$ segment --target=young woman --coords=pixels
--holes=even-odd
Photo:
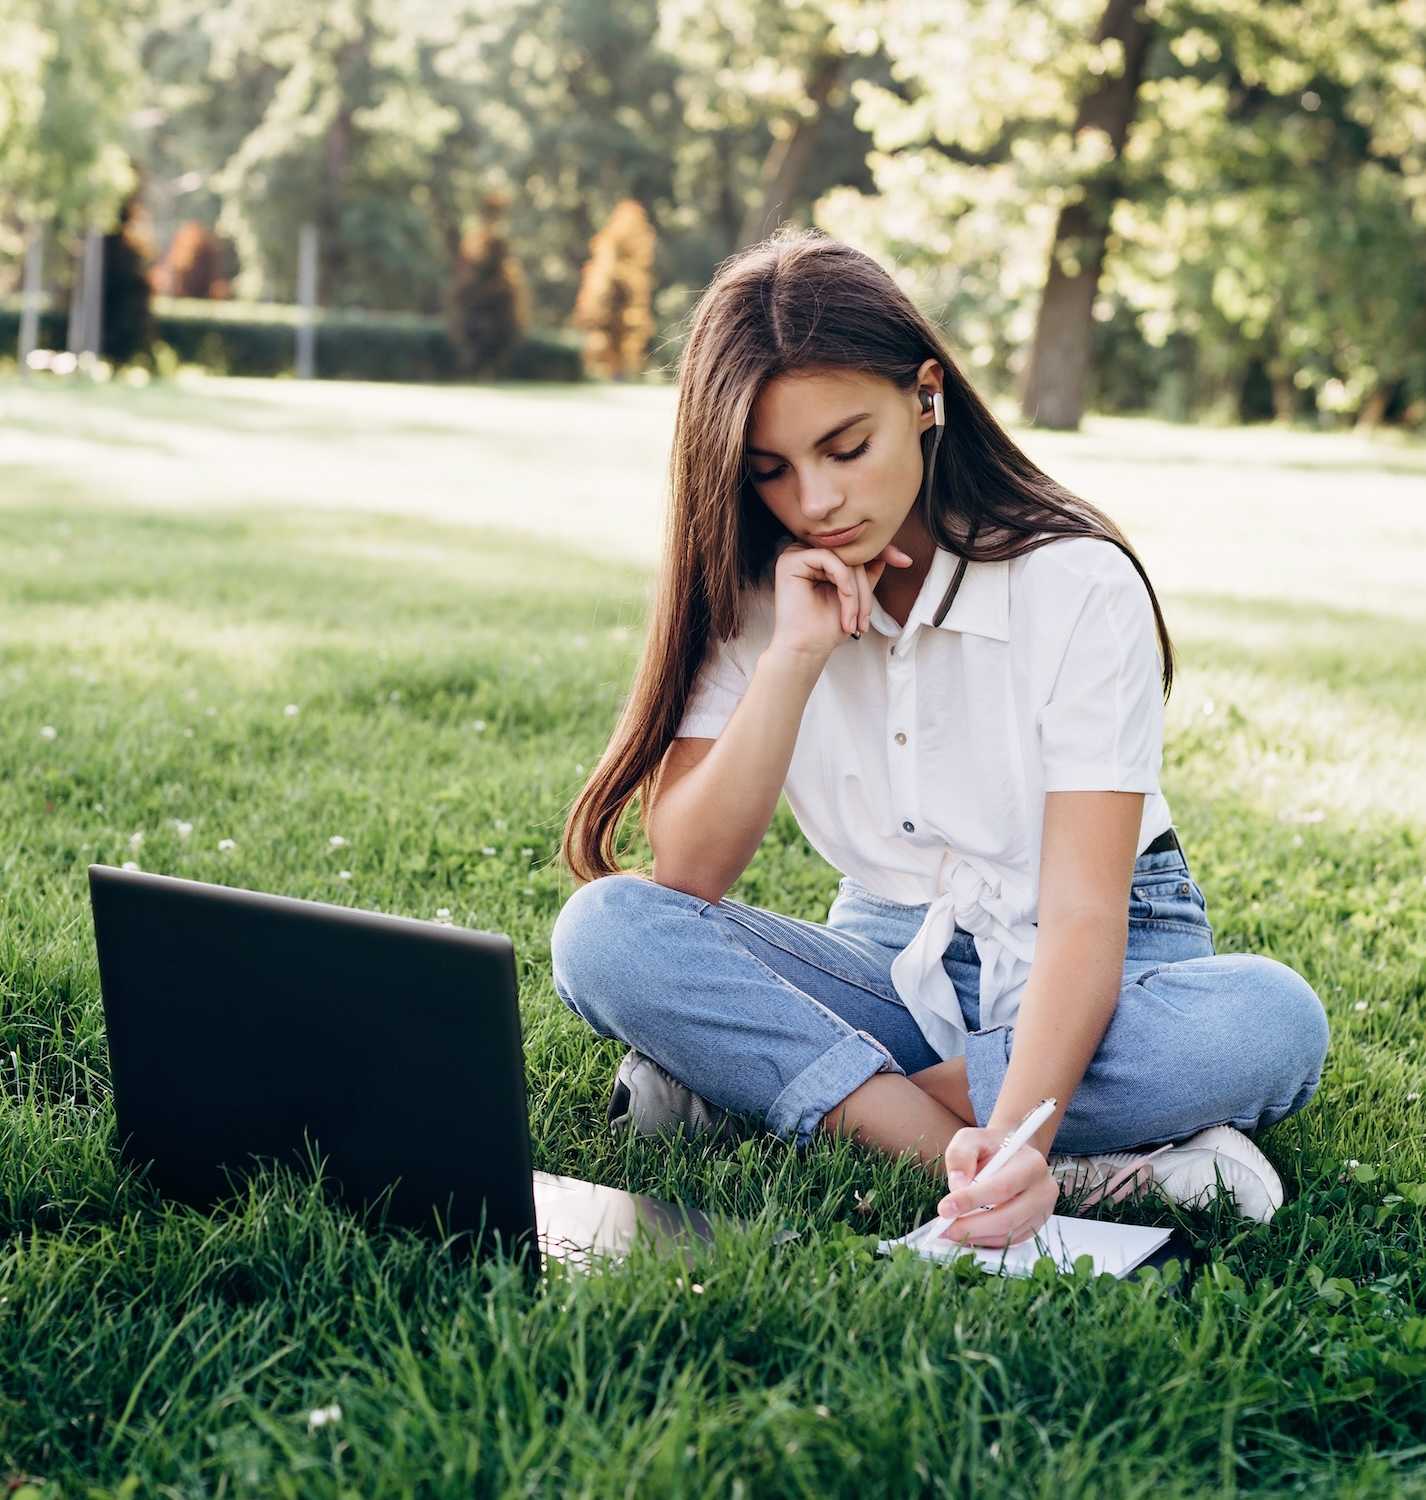
[[[915,1152],[946,1184],[950,1237],[980,1246],[1018,1243],[1044,1224],[1064,1183],[1120,1197],[1153,1183],[1176,1201],[1202,1203],[1226,1183],[1240,1212],[1266,1220],[1283,1198],[1274,1169],[1245,1135],[1301,1109],[1317,1088],[1329,1036],[1322,1004],[1303,978],[1269,957],[1215,955],[1203,894],[1191,877],[1157,778],[1173,654],[1158,602],[1139,561],[1113,522],[1035,467],[978,399],[931,326],[873,259],[816,231],[785,231],[725,262],[697,306],[681,366],[663,564],[641,667],[610,744],[570,812],[561,853],[579,885],[551,933],[556,993],[600,1035],[620,1038],[714,1107],[754,1115],[798,1145],[820,1132],[850,1134],[889,1153]],[[760,844],[782,791],[811,847],[844,874],[824,925],[725,898]],[[1037,1136],[983,1188],[963,1185],[1043,1097],[1059,1101]],[[637,793],[653,860],[652,879],[615,863],[619,819]]]

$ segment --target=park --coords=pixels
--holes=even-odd
[[[470,124],[460,90],[564,80],[557,37],[500,34],[497,7],[479,7],[485,29],[391,39],[413,21],[363,0],[371,76],[313,31],[251,0],[239,10],[265,40],[249,57],[215,30],[209,85],[263,85],[233,118],[172,88],[196,48],[183,4],[114,32],[148,38],[122,112],[102,103],[84,211],[0,164],[0,1494],[13,1500],[140,1500],[147,1496],[1426,1496],[1426,369],[1420,364],[1423,86],[1383,63],[1377,79],[1375,165],[1337,163],[1335,201],[1369,262],[1372,296],[1337,275],[1356,252],[1320,235],[1321,268],[1283,205],[1320,165],[1296,135],[1341,115],[1380,40],[1354,4],[1296,34],[1276,4],[1187,24],[1171,5],[1141,39],[1150,91],[1118,128],[1145,160],[1192,121],[1197,176],[1170,167],[1120,212],[1081,339],[991,268],[1008,246],[1022,266],[1045,261],[1057,219],[1035,204],[1045,160],[1012,185],[981,120],[933,154],[957,180],[936,204],[932,171],[875,185],[829,167],[767,167],[714,87],[719,46],[742,61],[772,36],[816,86],[804,51],[813,11],[851,74],[889,66],[837,7],[737,6],[760,30],[666,9],[686,30],[619,79],[630,101],[657,85],[682,99],[676,164],[629,166],[629,140],[601,137],[617,188],[549,176],[538,214],[524,195],[485,197],[485,151],[529,184],[539,142],[520,143],[506,96],[481,119],[493,134],[413,200],[409,181],[434,171],[392,144],[407,126],[366,98],[344,199],[319,197],[304,276],[302,172],[331,165],[322,141],[308,149],[273,132],[303,59],[341,57],[354,90],[402,68],[430,89],[429,159],[450,166]],[[621,1043],[597,1035],[560,1002],[549,939],[576,885],[559,856],[571,805],[608,744],[644,646],[660,560],[683,321],[723,256],[767,234],[767,183],[934,306],[955,355],[1015,443],[1121,527],[1153,577],[1178,669],[1166,706],[1161,783],[1206,902],[1218,953],[1269,953],[1305,978],[1332,1028],[1320,1090],[1260,1138],[1286,1200],[1269,1223],[1156,1197],[1084,1210],[1105,1221],[1172,1226],[1185,1253],[1128,1280],[1041,1263],[1030,1276],[878,1254],[935,1211],[937,1194],[919,1163],[816,1139],[805,1152],[762,1130],[731,1140],[612,1131],[605,1115]],[[371,1224],[299,1171],[260,1168],[213,1212],[169,1201],[120,1159],[86,869],[96,864],[507,935],[514,945],[532,1161],[535,1169],[696,1206],[716,1227],[669,1255],[643,1242],[596,1269],[549,1261],[537,1284],[499,1254],[466,1264],[425,1233]],[[728,895],[823,923],[840,873],[809,845],[785,799]],[[178,164],[226,161],[227,180],[188,194],[236,293],[172,282]],[[1250,151],[1184,103],[1222,65],[1249,77],[1245,130],[1281,151],[1267,207]],[[699,108],[737,125],[744,173],[716,216],[691,222]],[[860,170],[876,130],[896,132],[883,94],[859,117],[834,84],[810,89],[791,119],[828,111],[821,149]],[[125,231],[85,216],[150,213],[151,259],[133,304],[114,278]],[[657,277],[649,218],[616,208],[657,182],[679,226]],[[1041,108],[1034,50],[1007,54],[1001,84],[1027,119]],[[596,95],[562,94],[571,118],[548,120],[552,161],[582,161],[577,112]],[[877,7],[885,46],[906,62],[929,23]],[[360,211],[398,198],[404,238],[359,241]],[[965,8],[968,47],[1012,22],[993,4]],[[1232,224],[1195,217],[1216,182],[1234,183]],[[143,346],[123,352],[107,319],[142,306]],[[170,108],[182,129],[160,141],[135,111],[146,98]],[[1067,382],[1047,355],[1030,401],[1035,339],[1084,367]],[[45,50],[0,61],[44,95]],[[624,35],[606,7],[561,4],[601,35]],[[650,844],[632,817],[621,858],[647,869]],[[977,224],[1005,209],[1001,241],[976,250]],[[476,313],[511,297],[495,343]],[[1035,8],[1067,31],[1084,20],[1071,6]],[[531,285],[517,296],[506,263],[522,257]]]

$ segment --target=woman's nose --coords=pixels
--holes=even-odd
[[[825,483],[819,485],[811,484],[803,486],[800,499],[801,509],[809,524],[821,525],[828,516],[836,514],[843,506],[844,498],[832,485]]]

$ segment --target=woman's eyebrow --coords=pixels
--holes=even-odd
[[[844,420],[817,440],[813,446],[820,447],[831,441],[857,422],[871,416],[871,412],[862,412],[854,415]],[[745,450],[750,454],[781,458],[781,454],[750,446]]]

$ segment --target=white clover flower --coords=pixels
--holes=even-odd
[[[339,870],[337,873],[337,878],[344,881],[350,881],[352,878],[352,872],[349,870]]]
[[[1357,1001],[1354,1006],[1354,1010],[1358,1012],[1365,1012],[1368,1008],[1368,1002],[1364,1001]]]
[[[586,634],[580,633],[576,633],[570,637],[570,642],[576,649],[582,649],[588,646],[589,642],[589,638]]]
[[[581,763],[576,763],[574,767],[576,774],[583,774],[585,770],[585,766]]]
[[[294,703],[290,703],[285,706],[284,711],[285,716],[294,717],[298,715],[300,711],[299,705]]]
[[[226,851],[234,849],[236,847],[234,839],[229,838],[225,838],[220,840],[217,846],[219,851]]]
[[[526,857],[533,857],[535,850],[531,847],[522,846],[521,850],[521,854]]]
[[[702,1295],[705,1289],[704,1286],[698,1283],[692,1283],[690,1288],[693,1294],[698,1295]]]
[[[482,854],[486,856],[494,856],[497,852],[496,848],[489,846],[482,846]]]
[[[141,868],[136,861],[130,860],[123,862],[122,869],[132,871],[137,871]]]
[[[186,840],[191,834],[194,826],[191,822],[179,819],[173,819],[172,823],[178,837],[182,840]]]
[[[496,818],[494,821],[494,826],[498,829],[505,829],[507,826],[507,820],[503,818]]]
[[[388,701],[394,703],[401,701],[402,695],[401,690],[391,690],[388,695]]]
[[[483,733],[487,727],[487,723],[482,719],[477,719],[471,722],[470,727],[475,733]]]
[[[209,705],[211,706],[206,707],[204,711],[205,715],[209,717],[215,717],[217,713],[216,707]]]
[[[184,690],[183,697],[188,703],[196,702],[199,696],[198,690],[192,686]]]
[[[329,846],[333,848],[339,848],[346,847],[348,843],[347,839],[340,835],[334,835],[329,838]]]
[[[524,893],[528,896],[533,896],[535,893],[534,888],[528,886],[524,888]]]
[[[183,737],[188,738],[193,738],[195,733],[192,727],[188,727],[183,730]]]
[[[141,830],[132,834],[128,840],[130,849],[136,852],[143,846],[145,836]]]
[[[1211,716],[1215,711],[1216,705],[1213,699],[1209,698],[1202,701],[1201,710],[1204,716]]]
[[[57,731],[55,727],[51,725],[45,725],[39,730],[40,737],[46,740],[53,741],[57,736]]]
[[[312,1410],[308,1415],[308,1423],[309,1431],[333,1422],[339,1422],[342,1418],[342,1409],[338,1403],[333,1403],[329,1406]]]
[[[1421,1097],[1420,1091],[1413,1091],[1406,1094],[1406,1102],[1417,1102]]]
[[[446,919],[451,917],[451,911],[447,908],[443,907],[437,909],[436,915],[437,919]]]

